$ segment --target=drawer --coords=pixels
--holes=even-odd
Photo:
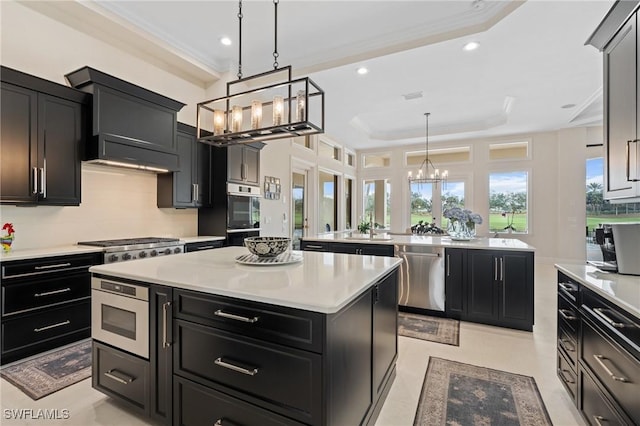
[[[5,283],[9,280],[39,276],[47,276],[74,271],[87,270],[90,266],[102,263],[102,252],[68,256],[57,256],[35,259],[24,260],[7,262],[3,262],[1,267],[2,279]]]
[[[558,322],[558,326],[566,330],[569,335],[575,340],[577,339],[577,335],[579,320],[579,312],[577,308],[572,305],[572,304],[560,294],[558,296],[558,310],[557,314]]]
[[[81,271],[61,276],[45,276],[35,280],[22,281],[9,284],[5,284],[2,288],[2,316],[19,313],[23,311],[30,310],[83,298],[90,297],[90,281],[91,277],[89,273],[85,271]]]
[[[329,243],[323,242],[309,241],[309,242],[302,240],[301,243],[301,250],[308,251],[315,251],[326,252],[330,251],[329,247]]]
[[[93,358],[92,369],[92,386],[96,389],[119,400],[124,401],[136,409],[148,415],[150,396],[150,388],[149,361],[140,358],[94,341],[92,354]]]
[[[23,315],[2,321],[2,353],[7,352],[46,341],[50,341],[81,330],[90,328],[91,314],[90,300],[82,302],[71,304],[28,315]]]
[[[617,425],[631,425],[632,423],[627,420],[624,415],[618,412],[614,405],[597,386],[596,383],[587,372],[581,367],[579,372],[579,376],[581,392],[578,407],[584,417],[590,425],[594,426]]]
[[[622,409],[636,424],[640,424],[640,406],[638,397],[640,393],[640,363],[617,344],[605,337],[587,321],[583,320],[582,327],[582,349],[581,356],[584,363],[589,366],[594,375],[609,392],[614,400],[620,405]]]
[[[174,373],[181,375],[205,385],[216,386],[237,397],[249,395],[252,403],[306,422],[312,419],[319,419],[321,406],[321,355],[254,340],[205,326],[177,320],[178,355],[174,354]]]
[[[578,298],[580,290],[580,284],[579,284],[565,275],[561,272],[558,272],[558,293],[561,294],[568,299],[575,308],[579,306]]]
[[[216,240],[214,241],[206,241],[202,242],[190,243],[185,244],[185,252],[187,253],[196,251],[200,251],[214,249],[223,247],[224,244],[224,240]]]
[[[318,313],[290,309],[283,307],[216,296],[209,296],[181,290],[175,292],[177,310],[176,317],[211,326],[272,342],[316,352],[322,352],[322,345],[323,315]]]
[[[560,327],[558,329],[558,348],[561,348],[564,352],[574,371],[576,370],[578,360],[577,347],[577,341],[572,335],[568,334],[564,328]]]
[[[557,374],[561,381],[569,392],[573,400],[576,401],[577,395],[577,376],[575,366],[570,364],[562,351],[557,351]]]
[[[249,426],[253,425],[266,426],[303,425],[292,420],[260,408],[238,399],[179,377],[174,375],[174,387],[176,394],[174,400],[174,424],[182,426],[225,425]]]

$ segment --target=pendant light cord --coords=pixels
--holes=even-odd
[[[242,0],[239,0],[239,5],[238,12],[237,16],[239,21],[239,56],[238,69],[238,73],[237,75],[238,79],[242,79],[243,74],[242,73],[242,20],[243,16],[242,11]]]
[[[425,161],[426,163],[426,168],[425,172],[428,174],[429,163],[430,164],[432,163],[429,161],[428,152],[428,134],[429,130],[428,123],[430,113],[424,113],[424,114],[426,118],[426,152],[425,150],[426,157]]]
[[[273,0],[274,6],[274,18],[275,23],[274,28],[274,51],[273,53],[274,61],[273,65],[274,69],[278,69],[279,64],[278,63],[278,58],[279,56],[277,48],[277,42],[278,14],[278,6],[279,0]]]

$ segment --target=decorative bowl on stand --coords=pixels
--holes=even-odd
[[[291,242],[291,238],[285,237],[249,237],[244,239],[244,244],[251,253],[262,258],[266,258],[275,257],[285,252],[289,247]]]

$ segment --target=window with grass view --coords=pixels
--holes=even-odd
[[[492,232],[509,232],[528,233],[528,173],[523,171],[516,171],[514,172],[497,172],[489,174],[489,230]]]
[[[455,207],[463,208],[464,210],[465,204],[464,194],[465,192],[465,186],[464,182],[456,182],[448,181],[446,184],[442,185],[441,192],[441,198],[442,212],[439,216],[441,217],[441,228],[446,229],[447,225],[448,219],[444,218],[443,214],[445,210]]]
[[[371,215],[376,228],[389,228],[391,211],[390,200],[391,185],[387,179],[380,179],[378,180],[365,180],[363,186],[363,200],[364,212],[363,216],[359,219],[359,223],[363,221],[368,222]]]
[[[410,203],[411,225],[416,225],[421,221],[425,223],[431,223],[433,216],[433,185],[430,183],[411,183],[410,186],[411,199]]]

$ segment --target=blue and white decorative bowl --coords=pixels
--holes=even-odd
[[[285,237],[249,237],[244,239],[244,243],[245,245],[251,253],[259,257],[275,257],[285,252],[289,247],[291,242],[291,238]]]

